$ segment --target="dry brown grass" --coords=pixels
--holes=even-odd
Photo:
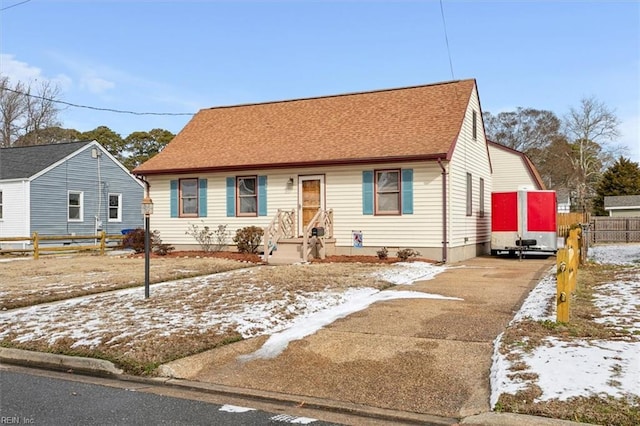
[[[581,268],[578,275],[578,287],[572,298],[569,323],[558,323],[554,321],[536,321],[526,320],[513,324],[504,333],[500,350],[512,364],[513,374],[523,374],[518,371],[526,370],[527,366],[519,355],[520,351],[529,352],[543,344],[545,339],[551,336],[569,342],[575,339],[617,340],[629,337],[629,333],[623,329],[618,329],[594,322],[601,312],[593,303],[594,286],[615,281],[625,269],[609,265],[588,264]],[[576,397],[565,401],[553,400],[541,402],[534,401],[543,394],[537,385],[529,385],[526,389],[514,395],[501,394],[495,410],[605,425],[614,425],[627,426],[640,424],[640,398],[635,397],[630,400],[607,397]]]
[[[271,306],[268,319],[273,323],[284,322],[296,314],[289,309],[297,303],[297,297],[316,292],[342,291],[350,287],[373,287],[381,289],[390,286],[387,282],[374,278],[373,273],[390,266],[350,263],[279,266],[262,266],[231,274],[214,275],[208,278],[188,279],[174,285],[151,286],[151,298],[145,300],[136,289],[135,294],[118,292],[92,296],[90,301],[76,301],[37,306],[37,312],[18,309],[7,313],[0,325],[0,345],[38,351],[85,356],[110,360],[131,374],[152,374],[157,365],[243,339],[235,328],[216,323],[211,317],[233,315],[254,304]],[[116,289],[140,284],[134,282],[139,273],[135,268],[142,267],[137,258],[112,258],[81,257],[12,262],[2,273],[12,277],[11,285],[0,284],[0,288],[12,295],[28,294],[21,303],[36,303]],[[248,264],[221,259],[194,259],[168,258],[153,260],[154,281],[164,281],[188,275],[205,274],[242,267]],[[258,325],[244,333],[256,336],[266,330]],[[32,271],[34,265],[43,265],[39,272]],[[92,327],[84,327],[88,321]],[[49,294],[43,294],[43,287]]]
[[[35,260],[28,258],[16,258],[16,260],[0,263],[0,310],[4,310],[44,303],[108,291],[144,285],[144,257],[83,255],[65,256],[55,256],[51,255]],[[150,282],[154,283],[216,273],[251,266],[252,264],[222,258],[170,257],[154,257],[150,263]]]

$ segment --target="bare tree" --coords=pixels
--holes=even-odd
[[[59,94],[59,88],[49,81],[43,81],[38,84],[18,82],[12,87],[8,77],[0,76],[0,147],[11,147],[19,140],[19,145],[33,145],[45,142],[39,140],[39,135],[44,129],[60,125],[57,118],[59,110],[56,106],[56,99]]]
[[[590,210],[590,199],[595,193],[595,185],[600,177],[602,170],[614,160],[616,153],[625,151],[623,147],[611,145],[619,135],[618,127],[619,123],[618,119],[614,112],[607,108],[605,104],[592,97],[588,98],[583,98],[577,108],[571,108],[564,121],[565,132],[571,141],[572,150],[568,154],[568,158],[571,164],[573,172],[572,185],[575,191],[579,210]]]
[[[525,153],[530,156],[534,151],[545,149],[559,134],[561,123],[557,116],[551,111],[519,107],[514,111],[501,112],[494,116],[489,112],[484,112],[483,117],[485,124],[485,130],[490,140]]]
[[[33,93],[29,85],[25,96],[26,112],[24,133],[26,137],[22,139],[26,145],[37,145],[47,142],[40,137],[44,130],[50,127],[58,127],[61,123],[57,120],[58,110],[55,100],[59,94],[59,88],[49,81],[45,80],[40,82]]]
[[[23,119],[26,107],[24,101],[24,97],[21,93],[24,89],[23,83],[19,83],[12,89],[9,85],[9,81],[8,77],[0,76],[0,147],[10,147],[12,143],[20,134],[20,120]]]

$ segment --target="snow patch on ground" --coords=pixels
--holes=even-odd
[[[634,244],[630,244],[628,245],[598,245],[590,247],[589,246],[588,253],[589,260],[602,264],[623,265],[636,265],[640,264],[640,245]]]
[[[528,366],[526,370],[519,370],[520,373],[534,373],[538,379],[523,380],[513,376],[512,365],[505,355],[500,353],[502,334],[494,342],[493,364],[491,371],[491,408],[495,406],[501,394],[514,394],[533,383],[543,389],[539,401],[554,399],[565,400],[572,397],[600,395],[609,395],[615,397],[640,396],[640,270],[634,268],[620,273],[617,281],[595,287],[594,304],[601,310],[601,316],[596,321],[618,328],[623,328],[630,332],[627,339],[622,341],[582,340],[563,341],[552,337],[546,338],[543,344],[530,353],[515,351]],[[536,321],[547,320],[555,321],[555,293],[556,289],[555,268],[552,268],[531,292],[514,318],[512,324],[528,319]],[[589,258],[595,262],[621,265],[640,265],[640,245],[610,245],[590,247]]]

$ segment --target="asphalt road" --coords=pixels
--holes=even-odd
[[[188,392],[177,397],[158,393],[171,393],[170,389],[152,386],[142,386],[133,382],[83,377],[61,373],[48,372],[17,367],[0,366],[0,424],[67,425],[261,425],[294,423],[299,424],[326,425],[339,424],[324,422],[311,418],[283,412],[271,412],[255,409],[245,405],[213,403],[196,399],[186,399]],[[200,399],[207,399],[206,395]]]

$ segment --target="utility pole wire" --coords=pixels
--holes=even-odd
[[[451,72],[452,80],[455,80],[453,67],[450,49],[448,38],[444,12],[443,6],[443,2],[444,1],[440,0],[440,4],[441,14],[444,30],[445,39],[447,51],[450,67]]]
[[[107,108],[103,108],[84,105],[77,104],[31,94],[19,91],[6,87],[1,90],[6,90],[11,92],[29,97],[65,105],[77,108],[81,108],[93,110],[110,112],[123,114],[138,115],[170,116],[193,116],[195,113],[180,113],[158,112],[139,112]]]
[[[14,4],[10,6],[5,7],[1,9],[0,8],[0,12],[26,3],[32,1],[30,0],[25,0],[19,3]]]

